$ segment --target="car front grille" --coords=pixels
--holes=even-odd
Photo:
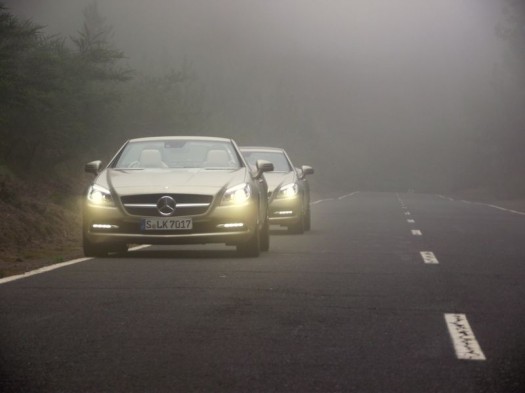
[[[175,200],[176,204],[175,212],[172,216],[190,216],[203,214],[207,212],[213,200],[213,196],[209,195],[189,194],[145,194],[141,195],[130,195],[121,197],[121,201],[127,213],[131,215],[140,216],[162,216],[158,210],[157,205],[159,199],[165,196],[169,196]]]

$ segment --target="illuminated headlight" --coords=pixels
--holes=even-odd
[[[298,192],[298,187],[296,183],[290,183],[281,187],[277,195],[277,198],[285,198],[289,199],[294,198],[297,196]]]
[[[87,197],[89,201],[95,204],[106,205],[113,205],[113,200],[110,191],[103,187],[95,184],[90,187],[88,191]]]
[[[250,185],[246,183],[242,183],[234,187],[228,188],[224,194],[222,201],[222,204],[231,205],[239,205],[245,203],[250,199],[251,195],[251,189]]]

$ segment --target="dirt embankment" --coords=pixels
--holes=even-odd
[[[47,184],[41,180],[33,181],[21,181],[8,176],[2,176],[0,180],[0,278],[29,271],[43,266],[59,262],[83,255],[80,245],[81,235],[81,217],[80,194],[72,196],[71,191],[53,184]]]

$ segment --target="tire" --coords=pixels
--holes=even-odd
[[[304,225],[304,229],[305,231],[309,231],[311,228],[311,214],[310,209],[308,206],[305,216]]]
[[[126,254],[128,250],[128,245],[124,243],[117,243],[113,245],[112,245],[110,249],[110,251],[114,252],[119,255]]]
[[[106,244],[96,244],[91,242],[87,239],[84,236],[83,241],[83,247],[84,255],[87,257],[106,257],[110,251]]]
[[[244,257],[258,257],[260,253],[260,234],[257,226],[255,232],[252,236],[248,241],[237,245],[237,252],[239,256]]]
[[[121,255],[127,253],[128,249],[127,244],[123,243],[106,243],[98,244],[90,242],[87,238],[83,237],[83,249],[85,257],[106,257],[111,252]]]
[[[260,234],[260,250],[263,251],[268,251],[270,247],[270,242],[269,223],[267,218],[264,224]]]
[[[304,217],[302,214],[299,218],[298,222],[289,226],[288,227],[288,232],[292,234],[303,234],[305,229],[304,224]]]

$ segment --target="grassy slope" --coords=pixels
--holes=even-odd
[[[0,277],[21,273],[42,266],[58,262],[82,255],[80,244],[81,234],[81,210],[79,201],[80,193],[76,196],[70,194],[65,196],[61,191],[67,188],[62,185],[50,184],[41,179],[34,179],[22,181],[13,176],[0,176]]]

